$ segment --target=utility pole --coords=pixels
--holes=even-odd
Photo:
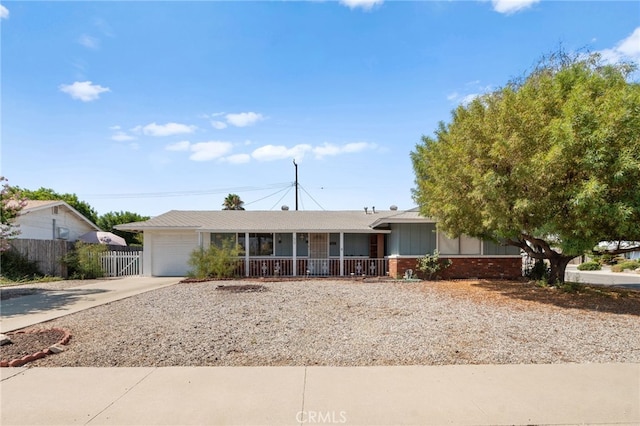
[[[293,159],[293,163],[295,167],[295,210],[298,211],[298,166],[295,160],[296,159]]]

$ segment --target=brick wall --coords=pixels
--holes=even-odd
[[[522,261],[520,257],[498,257],[482,256],[484,257],[455,258],[451,258],[452,263],[450,267],[439,273],[439,278],[446,279],[475,278],[492,278],[515,279],[522,277]],[[419,272],[416,268],[417,258],[389,258],[389,275],[396,278],[402,278],[407,269],[412,269],[415,275],[421,276]]]

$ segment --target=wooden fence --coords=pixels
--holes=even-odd
[[[35,262],[41,273],[47,275],[68,278],[67,268],[62,262],[63,257],[72,249],[73,244],[63,240],[46,240],[24,239],[14,239],[9,242],[15,250],[24,256],[29,260]]]

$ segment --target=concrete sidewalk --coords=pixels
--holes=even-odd
[[[31,295],[12,298],[0,301],[0,332],[5,333],[57,318],[97,306],[178,283],[182,278],[136,277],[108,279],[94,281],[88,284],[62,290],[53,290]]]
[[[3,426],[16,425],[290,425],[317,424],[378,425],[517,425],[640,424],[640,364],[556,364],[550,365],[350,367],[205,367],[121,368],[30,368],[2,369],[0,422]]]

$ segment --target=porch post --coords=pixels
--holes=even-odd
[[[249,233],[245,231],[245,276],[248,277],[250,276],[250,267],[249,263],[250,255],[250,248]]]
[[[293,249],[292,258],[293,259],[292,272],[293,276],[297,276],[297,232],[293,232],[292,236],[293,240],[292,247],[293,245],[292,251]]]
[[[340,253],[340,276],[344,276],[344,232],[340,232],[339,242],[340,246],[339,255]]]

